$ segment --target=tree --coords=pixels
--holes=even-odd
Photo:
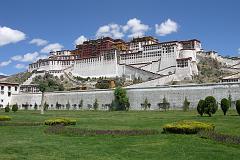
[[[209,115],[211,118],[212,114],[215,114],[218,108],[218,105],[215,98],[213,96],[209,96],[205,98],[204,113]]]
[[[58,103],[58,100],[56,103],[56,109],[60,109],[61,108],[61,104]]]
[[[197,108],[198,113],[199,113],[202,117],[204,113],[204,109],[205,101],[201,99],[198,103]]]
[[[225,116],[230,106],[230,101],[228,99],[224,98],[221,100],[221,108],[224,114]]]
[[[236,101],[236,109],[239,115],[240,115],[240,99]]]
[[[69,99],[66,105],[66,109],[69,110],[71,105],[70,106]]]
[[[114,98],[115,104],[115,110],[123,111],[124,109],[125,111],[129,110],[130,106],[129,99],[127,96],[126,90],[125,89],[121,87],[117,87],[114,92],[115,100]]]
[[[93,104],[93,107],[95,111],[97,110],[99,105],[97,100],[96,98]]]
[[[34,106],[34,110],[37,110],[38,108],[38,106],[36,102],[35,102]]]
[[[183,103],[183,111],[188,111],[189,109],[190,102],[186,99],[188,98],[186,96],[185,99]]]
[[[170,108],[170,104],[167,100],[165,96],[164,95],[162,106],[165,111],[169,109]]]
[[[50,105],[45,102],[47,101],[45,101],[43,109],[45,110],[43,111],[47,111],[49,106]]]
[[[228,97],[229,103],[229,108],[231,108],[232,104],[232,97],[230,93]]]
[[[14,112],[18,111],[18,107],[17,103],[12,106],[12,111]]]
[[[78,103],[78,108],[81,109],[83,108],[83,99],[81,99],[79,105]]]
[[[38,87],[39,87],[39,91],[42,93],[41,100],[41,114],[44,114],[44,95],[46,90],[48,86],[46,83],[42,82],[41,82]]]
[[[146,99],[145,97],[144,104],[143,102],[142,106],[144,109],[145,110],[150,109],[151,105],[148,101],[147,97]]]
[[[9,102],[5,108],[5,112],[10,112],[10,107]]]

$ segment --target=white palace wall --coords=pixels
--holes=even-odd
[[[132,110],[141,110],[141,103],[143,103],[144,99],[148,97],[148,100],[151,104],[151,109],[158,109],[157,103],[162,102],[162,100],[165,96],[171,106],[171,109],[181,109],[185,96],[190,102],[190,107],[195,109],[199,100],[211,95],[215,97],[219,103],[222,98],[226,98],[230,95],[232,96],[232,100],[235,101],[240,98],[240,83],[225,83],[223,84],[215,84],[193,85],[186,85],[178,86],[180,85],[166,86],[153,87],[137,88],[127,88],[127,94],[128,94]],[[101,110],[102,105],[109,104],[114,98],[113,94],[113,90],[90,90],[88,91],[82,91],[60,92],[49,92],[45,93],[45,100],[49,105],[49,109],[54,109],[57,102],[65,105],[69,102],[71,105],[75,104],[79,104],[80,100],[83,99],[84,110],[88,108],[86,107],[93,104],[95,99],[97,98]],[[18,103],[19,105],[28,103],[34,106],[35,101],[40,106],[41,98],[41,94],[28,94],[23,93],[12,95],[12,99],[10,104]]]

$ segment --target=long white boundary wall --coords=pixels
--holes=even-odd
[[[231,95],[233,102],[240,98],[240,83],[222,83],[220,84],[215,84],[193,85],[183,85],[161,86],[157,87],[135,88],[127,88],[127,94],[128,94],[132,110],[141,110],[141,103],[143,103],[145,98],[147,98],[151,104],[151,109],[158,109],[157,103],[162,102],[164,95],[170,103],[172,109],[180,109],[186,96],[190,103],[190,108],[196,108],[197,104],[200,99],[204,99],[206,96],[213,95],[219,103],[222,98],[228,98],[229,95]],[[96,98],[97,98],[99,105],[100,110],[104,105],[112,103],[111,102],[114,98],[113,94],[113,90],[92,90],[88,91],[82,91],[60,92],[51,92],[45,93],[45,100],[49,105],[49,109],[55,109],[56,103],[57,102],[66,106],[69,101],[72,110],[74,104],[78,105],[81,99],[83,99],[83,108],[87,109],[89,105],[93,104]],[[18,105],[27,104],[25,103],[31,104],[33,109],[35,102],[40,106],[41,98],[41,94],[23,94],[16,94],[12,96],[11,104],[17,103]]]

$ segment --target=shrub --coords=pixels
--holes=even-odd
[[[93,104],[93,109],[96,110],[97,110],[99,105],[97,100],[96,98]]]
[[[204,113],[209,115],[211,118],[212,114],[215,114],[218,108],[218,106],[216,100],[213,96],[209,96],[205,98]]]
[[[35,102],[34,106],[34,110],[37,110],[38,108],[38,106],[36,102]]]
[[[121,87],[117,87],[114,92],[115,99],[114,102],[115,100],[114,106],[115,104],[114,109],[117,110],[121,111],[125,110],[125,111],[129,110],[130,106],[129,99],[127,96],[126,90],[125,89]]]
[[[141,104],[141,105],[144,110],[150,109],[151,105],[151,103],[149,103],[147,98],[146,97],[143,104]]]
[[[204,109],[205,101],[204,100],[200,100],[198,103],[197,108],[198,113],[202,116],[204,113]]]
[[[180,121],[178,122],[173,123],[169,124],[166,124],[163,128],[163,132],[165,133],[169,133],[186,134],[195,134],[199,132],[200,131],[213,131],[214,129],[214,125],[206,123],[195,121]]]
[[[239,115],[240,115],[240,99],[236,101],[236,109]]]
[[[185,98],[185,99],[183,103],[183,111],[188,111],[189,109],[190,102],[188,101],[186,97]]]
[[[18,105],[16,104],[15,103],[12,107],[12,111],[14,112],[18,111]]]
[[[78,108],[81,109],[83,108],[83,99],[81,99],[79,105],[78,103]]]
[[[10,107],[8,103],[7,106],[5,108],[5,112],[10,112]]]
[[[70,104],[69,100],[66,105],[66,109],[69,110],[71,105]]]
[[[49,104],[45,103],[47,102],[45,101],[44,105],[43,108],[44,106],[44,111],[47,111],[49,107]]]
[[[225,116],[226,114],[226,113],[230,107],[230,101],[228,99],[224,98],[221,100],[221,108],[224,114]]]
[[[44,124],[47,125],[76,125],[76,120],[67,118],[55,118],[53,119],[45,120]]]
[[[170,108],[170,104],[167,100],[165,96],[164,95],[163,102],[162,103],[158,103],[159,110],[160,109],[164,109],[165,111],[169,109]]]
[[[11,117],[7,116],[0,116],[0,121],[10,121],[11,119]]]

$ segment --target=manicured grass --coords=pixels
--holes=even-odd
[[[127,160],[125,159],[136,160],[148,159],[146,160],[173,159],[183,160],[190,159],[211,159],[211,160],[239,159],[240,151],[240,145],[234,145],[221,143],[207,139],[202,139],[195,135],[165,134],[160,134],[144,136],[115,136],[107,135],[85,136],[69,136],[46,134],[43,132],[48,126],[40,125],[42,126],[0,126],[0,159],[32,159],[30,160],[45,159],[52,160],[71,159],[104,160],[116,159]],[[199,117],[195,111],[187,112],[178,111],[158,112],[132,112],[110,112],[78,111],[47,111],[44,115],[40,115],[38,111],[23,111],[4,113],[1,109],[0,115],[8,115],[12,117],[11,122],[43,122],[47,119],[57,117],[70,117],[77,120],[76,126],[69,126],[87,129],[156,129],[161,131],[164,124],[182,120],[193,120],[212,123],[216,126],[215,130],[220,133],[235,135],[240,135],[240,118],[235,111],[230,111],[225,117],[220,111],[212,117]]]

